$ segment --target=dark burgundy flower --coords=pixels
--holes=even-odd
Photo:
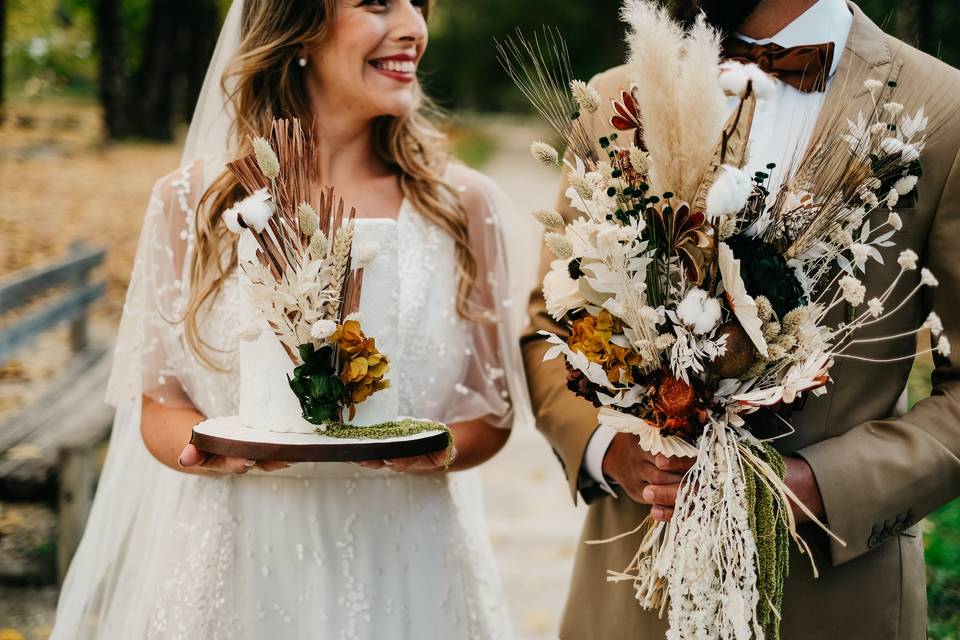
[[[626,91],[621,91],[620,101],[612,99],[611,104],[614,114],[610,121],[611,126],[619,131],[628,132],[632,131],[634,136],[634,142],[635,146],[645,151],[646,149],[643,139],[642,123],[641,122],[636,100],[633,93],[637,88],[632,88],[630,92]]]

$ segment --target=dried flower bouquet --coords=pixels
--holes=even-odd
[[[644,522],[632,534],[643,535],[636,557],[627,569],[609,572],[610,581],[632,581],[640,605],[668,614],[671,638],[777,638],[789,539],[806,548],[795,527],[783,461],[759,423],[787,423],[784,417],[805,394],[826,394],[833,362],[842,358],[870,359],[856,348],[905,336],[857,339],[858,330],[880,323],[904,305],[898,284],[914,280],[906,299],[938,284],[932,272],[918,269],[918,256],[908,248],[898,255],[899,273],[883,294],[868,301],[861,277],[873,261],[882,263],[905,222],[891,209],[916,189],[928,123],[922,107],[911,116],[894,98],[896,82],[868,80],[869,105],[858,120],[819,139],[772,194],[768,171],[746,174],[747,144],[757,98],[772,88],[772,81],[755,66],[720,61],[720,36],[701,20],[686,31],[653,2],[629,0],[624,5],[634,86],[613,102],[612,132],[599,137],[585,116],[599,111],[603,99],[591,86],[572,79],[565,45],[553,34],[508,41],[499,48],[507,70],[568,149],[566,161],[553,146],[537,141],[530,150],[541,163],[565,168],[570,187],[566,195],[582,216],[569,222],[553,210],[533,214],[545,228],[544,243],[556,258],[542,283],[547,312],[567,330],[564,336],[547,333],[548,359],[565,358],[569,389],[598,406],[600,423],[637,436],[642,447],[653,453],[697,458],[681,487],[671,523]],[[939,341],[933,350],[950,352],[939,321],[933,313],[924,325]],[[738,104],[728,117],[730,98]]]

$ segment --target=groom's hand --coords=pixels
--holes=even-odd
[[[677,495],[683,475],[692,467],[695,458],[669,458],[663,455],[653,455],[641,449],[636,436],[619,432],[614,438],[604,457],[603,464],[603,473],[620,485],[630,498],[639,503],[652,505],[650,514],[655,520],[667,521],[672,517]]]

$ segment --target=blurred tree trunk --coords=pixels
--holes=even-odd
[[[176,115],[189,119],[200,91],[208,62],[217,38],[219,22],[219,10],[216,0],[152,0],[145,38],[144,54],[134,80],[136,103],[131,105],[133,112],[137,113],[137,134],[150,139],[166,141],[173,139],[173,120]]]
[[[98,81],[98,93],[103,112],[105,126],[108,137],[116,139],[128,134],[130,128],[125,101],[125,92],[126,80],[124,72],[122,43],[121,0],[96,0],[94,11],[94,19],[96,43],[99,54]]]
[[[898,38],[923,50],[929,50],[933,18],[932,14],[933,4],[932,0],[911,0],[906,2],[899,2],[896,7],[894,25]]]

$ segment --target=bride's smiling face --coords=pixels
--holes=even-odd
[[[349,109],[359,117],[404,116],[417,107],[416,72],[428,42],[426,19],[427,0],[340,0],[327,36],[317,48],[308,52],[308,77],[327,105],[336,104]]]

